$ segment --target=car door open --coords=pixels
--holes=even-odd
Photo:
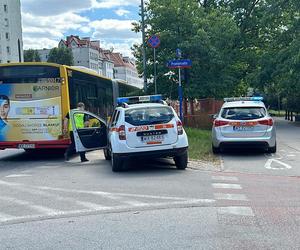
[[[70,114],[73,130],[76,149],[77,152],[89,151],[92,150],[99,149],[107,147],[107,125],[105,121],[101,118],[87,111],[71,110]]]

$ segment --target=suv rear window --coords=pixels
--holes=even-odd
[[[170,108],[166,107],[148,107],[146,108],[139,108],[127,110],[125,113],[125,121],[130,124],[136,126],[154,124],[167,123],[171,121],[172,120],[174,116],[173,112]]]
[[[222,110],[221,117],[226,119],[233,120],[250,120],[262,118],[266,116],[266,112],[265,108],[261,107],[236,107],[232,108],[225,108]]]

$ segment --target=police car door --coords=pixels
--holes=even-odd
[[[72,124],[73,130],[76,149],[76,152],[80,152],[87,151],[104,148],[107,146],[107,125],[105,121],[101,118],[87,111],[71,110],[70,112],[70,116]],[[75,119],[84,119],[78,122],[79,121]]]

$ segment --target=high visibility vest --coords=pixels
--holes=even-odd
[[[75,113],[73,117],[74,117],[75,124],[77,129],[84,128],[84,114],[79,113]],[[70,117],[69,122],[69,131],[73,131],[72,123],[70,119],[72,118],[70,116],[69,119]]]

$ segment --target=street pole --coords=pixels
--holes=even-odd
[[[156,61],[156,48],[153,48],[154,54],[154,80],[155,90],[155,94],[157,94],[157,76]]]
[[[183,97],[182,89],[181,78],[181,70],[179,67],[179,80],[178,91],[179,99],[180,109],[179,107],[180,111],[180,119],[183,124],[183,111],[182,113],[183,109],[182,111]]]
[[[146,91],[147,85],[146,67],[146,53],[145,36],[145,24],[144,7],[144,0],[141,0],[141,11],[142,27],[141,26],[142,34],[142,45],[143,62],[143,69],[144,87],[144,91]]]

